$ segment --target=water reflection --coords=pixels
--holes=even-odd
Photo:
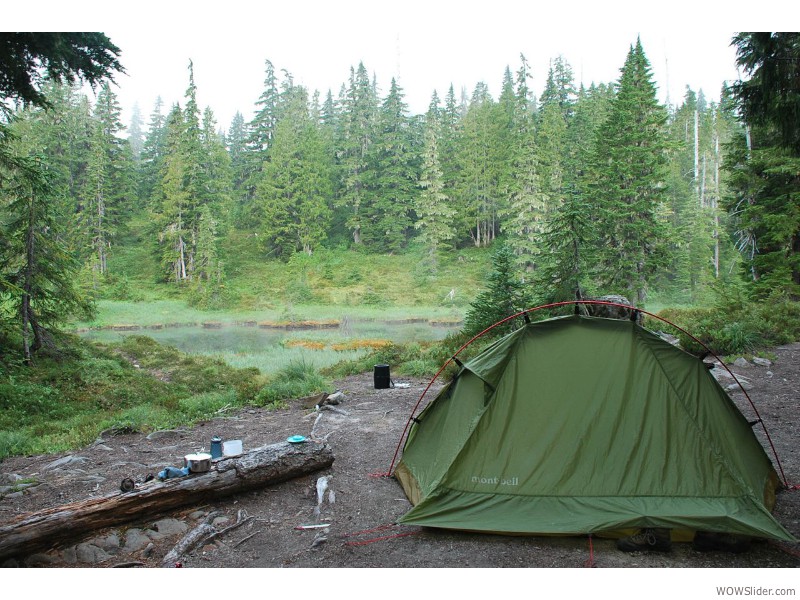
[[[432,325],[428,323],[402,323],[392,324],[349,320],[345,327],[322,329],[307,329],[295,330],[264,328],[254,326],[228,325],[207,328],[200,326],[171,327],[160,329],[140,329],[127,331],[101,330],[84,332],[80,335],[86,339],[107,343],[119,341],[126,335],[146,335],[165,345],[173,346],[184,352],[202,354],[232,353],[237,354],[261,353],[270,348],[281,347],[294,340],[320,342],[326,347],[351,340],[387,340],[397,343],[433,341],[442,339],[458,329],[453,326]]]

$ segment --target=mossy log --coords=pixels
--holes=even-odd
[[[101,497],[86,499],[19,516],[10,522],[0,525],[0,559],[17,556],[24,556],[81,538],[94,530],[120,525],[167,512],[177,508],[209,501],[287,481],[331,466],[334,460],[332,451],[328,445],[313,443],[293,444],[283,442],[255,449],[235,457],[226,457],[213,461],[210,471],[162,481],[154,480],[145,483],[128,492],[117,491]]]

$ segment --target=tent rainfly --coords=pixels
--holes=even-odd
[[[697,530],[793,541],[793,536],[770,514],[781,482],[750,425],[702,361],[633,322],[575,315],[530,323],[497,341],[467,363],[413,422],[394,475],[414,506],[399,523],[452,529],[519,534],[624,534],[637,527],[672,528],[674,539]]]

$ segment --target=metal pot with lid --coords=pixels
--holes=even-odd
[[[211,455],[207,453],[193,453],[185,456],[185,466],[188,467],[190,472],[195,473],[201,473],[210,471],[211,459]]]

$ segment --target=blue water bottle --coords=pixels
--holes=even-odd
[[[211,440],[210,453],[212,459],[219,458],[222,456],[222,440],[219,436],[214,436]]]

